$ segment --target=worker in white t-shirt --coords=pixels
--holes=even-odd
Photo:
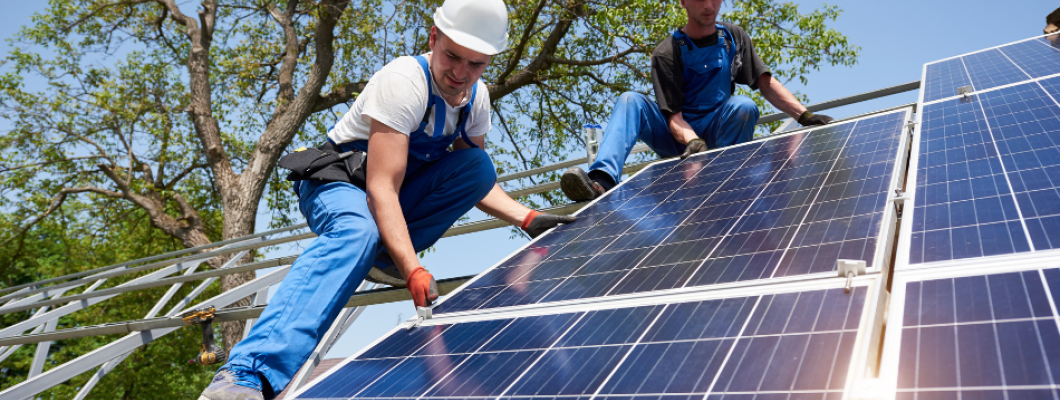
[[[430,29],[430,54],[397,58],[375,73],[348,113],[329,133],[325,147],[335,152],[366,151],[366,162],[355,172],[363,174],[363,180],[338,181],[302,180],[295,183],[300,208],[313,232],[319,235],[299,257],[247,337],[232,349],[229,358],[199,400],[241,400],[270,398],[284,389],[309,356],[354,291],[374,267],[377,280],[403,279],[417,307],[428,306],[438,295],[434,278],[419,264],[417,253],[431,247],[458,218],[475,206],[494,217],[520,226],[532,237],[575,218],[536,212],[511,199],[496,183],[496,170],[484,149],[485,135],[491,128],[488,89],[479,79],[493,56],[507,46],[507,10],[502,0],[447,0],[434,14],[435,25]]]

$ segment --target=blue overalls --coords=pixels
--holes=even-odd
[[[369,209],[365,190],[344,182],[299,181],[295,185],[300,209],[312,231],[318,236],[297,259],[248,336],[231,350],[228,362],[222,368],[232,371],[240,385],[263,390],[267,399],[279,393],[303,365],[353,293],[366,276],[383,247],[375,221]],[[418,253],[432,246],[453,223],[484,198],[496,182],[495,169],[487,153],[470,142],[464,128],[476,93],[463,109],[457,128],[460,137],[474,148],[450,152],[448,148],[458,135],[443,135],[446,107],[442,98],[433,94],[430,71],[425,57],[416,56],[426,76],[429,91],[428,116],[433,106],[435,117],[434,136],[426,134],[427,116],[410,136],[408,164],[399,199],[413,246]],[[354,148],[367,150],[367,140],[339,144],[344,151]]]
[[[681,111],[684,118],[696,133],[712,149],[750,141],[759,115],[757,107],[749,97],[731,95],[732,75],[731,66],[738,49],[731,33],[722,24],[715,24],[720,33],[716,45],[700,48],[679,29],[672,34],[678,41],[682,58],[685,102]],[[603,171],[610,175],[616,183],[620,181],[625,160],[638,139],[642,140],[661,157],[666,158],[679,156],[686,147],[675,140],[671,133],[666,119],[656,103],[640,93],[626,92],[619,97],[605,130],[598,154],[589,169]]]

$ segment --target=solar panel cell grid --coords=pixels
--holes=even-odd
[[[1060,381],[1060,320],[1055,313],[1055,304],[1047,292],[1056,294],[1060,279],[1060,270],[1052,269],[908,282],[906,287],[898,367],[898,399],[963,398],[1033,398],[1042,394],[1051,399]]]
[[[971,83],[976,91],[980,91],[1003,85],[1020,82],[1031,78],[1025,73],[998,49],[992,49],[985,51],[963,56],[962,59],[971,79]]]
[[[970,85],[970,81],[967,74],[964,64],[960,58],[956,58],[928,65],[925,74],[925,82],[923,85],[923,101],[928,102],[957,95],[957,88]]]
[[[439,313],[575,299],[833,271],[836,258],[864,259],[872,267],[906,113],[897,112],[728,149],[682,162],[656,163],[580,213],[578,222],[561,227],[454,294],[434,310]]]
[[[1047,76],[1060,73],[1060,48],[1047,39],[1043,38],[1038,38],[1002,47],[999,49],[1024,72],[1035,78]]]
[[[839,288],[766,295],[473,322],[396,331],[369,350],[341,366],[300,395],[300,399],[340,399],[361,398],[394,399],[521,398],[605,399],[638,398],[705,398],[733,398],[758,392],[765,397],[797,390],[818,399],[844,392],[854,340],[869,289],[859,286],[849,295]]]

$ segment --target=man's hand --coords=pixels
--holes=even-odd
[[[827,124],[833,121],[833,118],[826,115],[821,115],[815,114],[808,110],[800,115],[797,122],[803,126],[811,126],[822,125]]]
[[[432,275],[421,266],[413,270],[406,279],[406,286],[411,294],[416,307],[425,307],[429,306],[438,298],[439,294],[436,282]]]
[[[524,219],[520,227],[532,238],[535,238],[544,232],[560,224],[567,223],[571,223],[576,221],[576,217],[567,215],[557,215],[539,212],[535,210],[531,210]]]
[[[679,156],[683,160],[694,154],[706,151],[708,147],[704,140],[698,138],[692,140],[687,143],[685,151]]]

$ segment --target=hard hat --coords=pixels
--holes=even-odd
[[[492,55],[502,52],[506,47],[508,38],[507,27],[507,10],[503,0],[446,0],[441,7],[437,8],[433,18],[436,26],[456,43],[471,50],[488,55]]]

